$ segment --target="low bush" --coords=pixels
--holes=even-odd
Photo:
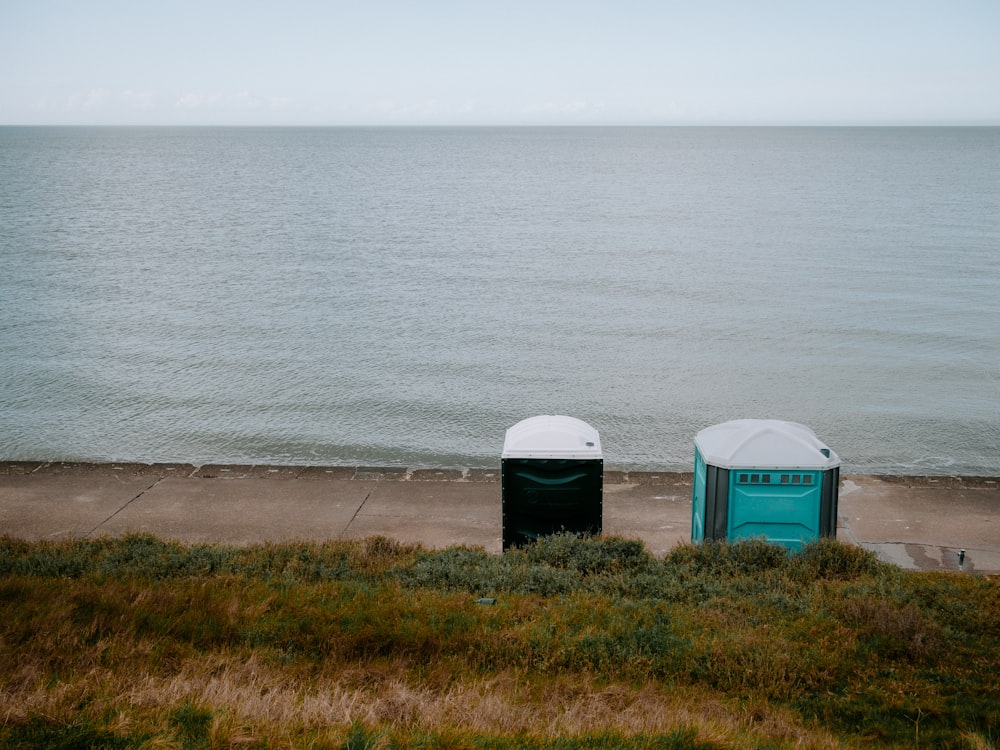
[[[273,545],[244,548],[175,545],[148,536],[56,543],[0,542],[0,747],[278,747],[726,747],[912,747],[916,741],[935,747],[988,747],[1000,734],[1000,596],[996,582],[967,575],[904,573],[855,548],[826,539],[794,554],[760,543],[681,545],[659,560],[630,540],[560,535],[500,556],[466,548],[430,551],[380,538],[346,543]]]

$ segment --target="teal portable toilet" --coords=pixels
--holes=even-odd
[[[603,495],[603,456],[598,431],[587,423],[572,417],[557,415],[541,415],[523,420],[507,429],[501,459],[502,530],[502,549],[533,543],[539,537],[561,532],[600,534],[602,530]]]
[[[692,541],[758,538],[795,550],[820,537],[836,537],[840,459],[807,427],[798,423],[776,420],[742,419],[719,424],[700,431],[695,438],[695,461],[692,518]]]

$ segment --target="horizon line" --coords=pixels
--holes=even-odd
[[[408,128],[444,129],[529,128],[731,128],[918,128],[953,127],[983,128],[1000,127],[1000,119],[994,120],[860,121],[701,121],[656,123],[642,122],[525,122],[461,123],[457,122],[425,123],[418,122],[400,123],[379,122],[337,123],[272,122],[268,123],[220,122],[0,122],[0,128],[24,127],[29,128],[81,128],[88,127],[115,128],[298,128],[302,129],[371,128],[399,129]]]

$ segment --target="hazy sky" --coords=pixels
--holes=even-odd
[[[268,3],[251,0],[0,0],[0,124],[405,124],[970,123],[1000,124],[1000,0],[603,0],[402,0],[277,0]]]

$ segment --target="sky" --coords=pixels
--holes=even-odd
[[[0,124],[243,125],[672,125],[695,124],[1000,124],[1000,0],[575,0],[274,0],[0,0]]]

